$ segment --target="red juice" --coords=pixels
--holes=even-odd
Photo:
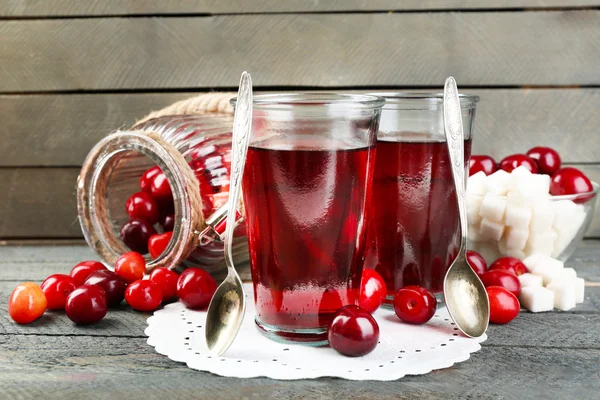
[[[369,223],[367,265],[376,269],[386,282],[389,300],[399,288],[410,285],[418,285],[437,293],[442,292],[445,274],[458,252],[460,236],[459,219],[456,195],[446,143],[429,134],[423,134],[400,132],[400,138],[378,138]],[[465,165],[470,155],[471,139],[465,141]]]
[[[335,312],[344,305],[356,303],[359,290],[366,242],[365,211],[367,206],[374,157],[374,147],[343,149],[324,144],[307,146],[299,143],[287,144],[265,148],[249,146],[243,183],[252,276],[255,290],[256,322],[263,331],[294,341],[322,341],[326,336],[325,330]]]

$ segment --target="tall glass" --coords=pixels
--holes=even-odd
[[[278,341],[307,343],[317,345],[326,343],[326,329],[336,311],[342,306],[356,302],[360,285],[366,241],[366,212],[369,202],[374,162],[376,137],[383,99],[374,96],[307,93],[255,96],[251,138],[243,179],[243,193],[256,312],[256,324],[265,335]]]
[[[377,93],[386,99],[377,136],[377,156],[375,166],[371,213],[369,219],[368,243],[366,267],[375,268],[386,282],[388,293],[387,299],[389,303],[398,289],[410,285],[418,285],[426,288],[437,294],[441,293],[446,272],[459,250],[460,231],[458,211],[452,173],[445,141],[443,118],[443,95],[430,93]],[[473,123],[476,104],[479,98],[475,96],[460,95],[465,139],[465,166],[470,158]]]

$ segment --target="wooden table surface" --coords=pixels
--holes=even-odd
[[[517,319],[506,326],[491,326],[482,350],[476,353],[467,361],[446,369],[419,376],[409,376],[395,382],[355,382],[338,379],[287,381],[225,378],[192,370],[157,353],[147,344],[144,332],[148,315],[124,309],[110,312],[101,323],[88,327],[77,327],[62,313],[47,313],[39,320],[27,326],[16,325],[7,314],[7,300],[15,285],[23,281],[40,282],[51,273],[67,273],[76,262],[93,257],[86,246],[25,247],[13,246],[0,247],[0,398],[5,399],[152,399],[283,398],[287,399],[314,398],[414,398],[437,399],[457,398],[484,399],[562,398],[567,399],[598,399],[600,391],[600,240],[586,240],[568,262],[587,281],[585,302],[572,311],[535,314],[522,312]]]

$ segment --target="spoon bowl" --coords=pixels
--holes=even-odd
[[[456,191],[461,229],[461,237],[459,253],[449,268],[445,277],[443,287],[445,302],[451,317],[458,328],[466,335],[470,337],[478,337],[484,334],[489,324],[489,301],[485,287],[466,259],[467,225],[465,191],[464,136],[462,122],[462,117],[456,83],[453,77],[449,77],[446,81],[444,91],[444,123],[446,138]]]

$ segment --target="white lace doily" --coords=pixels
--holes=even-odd
[[[380,309],[374,314],[380,328],[380,342],[374,351],[363,357],[354,358],[342,356],[329,347],[314,347],[278,343],[265,337],[258,331],[254,321],[254,309],[251,284],[246,284],[247,306],[245,318],[238,336],[229,350],[222,357],[212,357],[208,354],[204,337],[205,311],[189,311],[179,302],[167,305],[164,309],[158,310],[148,320],[149,325],[145,331],[150,345],[159,353],[179,362],[184,362],[192,369],[211,372],[223,376],[243,378],[262,377],[285,380],[325,377],[338,377],[353,380],[395,380],[407,375],[425,374],[433,370],[445,368],[468,359],[471,353],[479,350],[487,335],[477,339],[467,338],[459,332],[450,318],[445,307],[439,309],[430,322],[420,326],[401,323],[392,310]]]

